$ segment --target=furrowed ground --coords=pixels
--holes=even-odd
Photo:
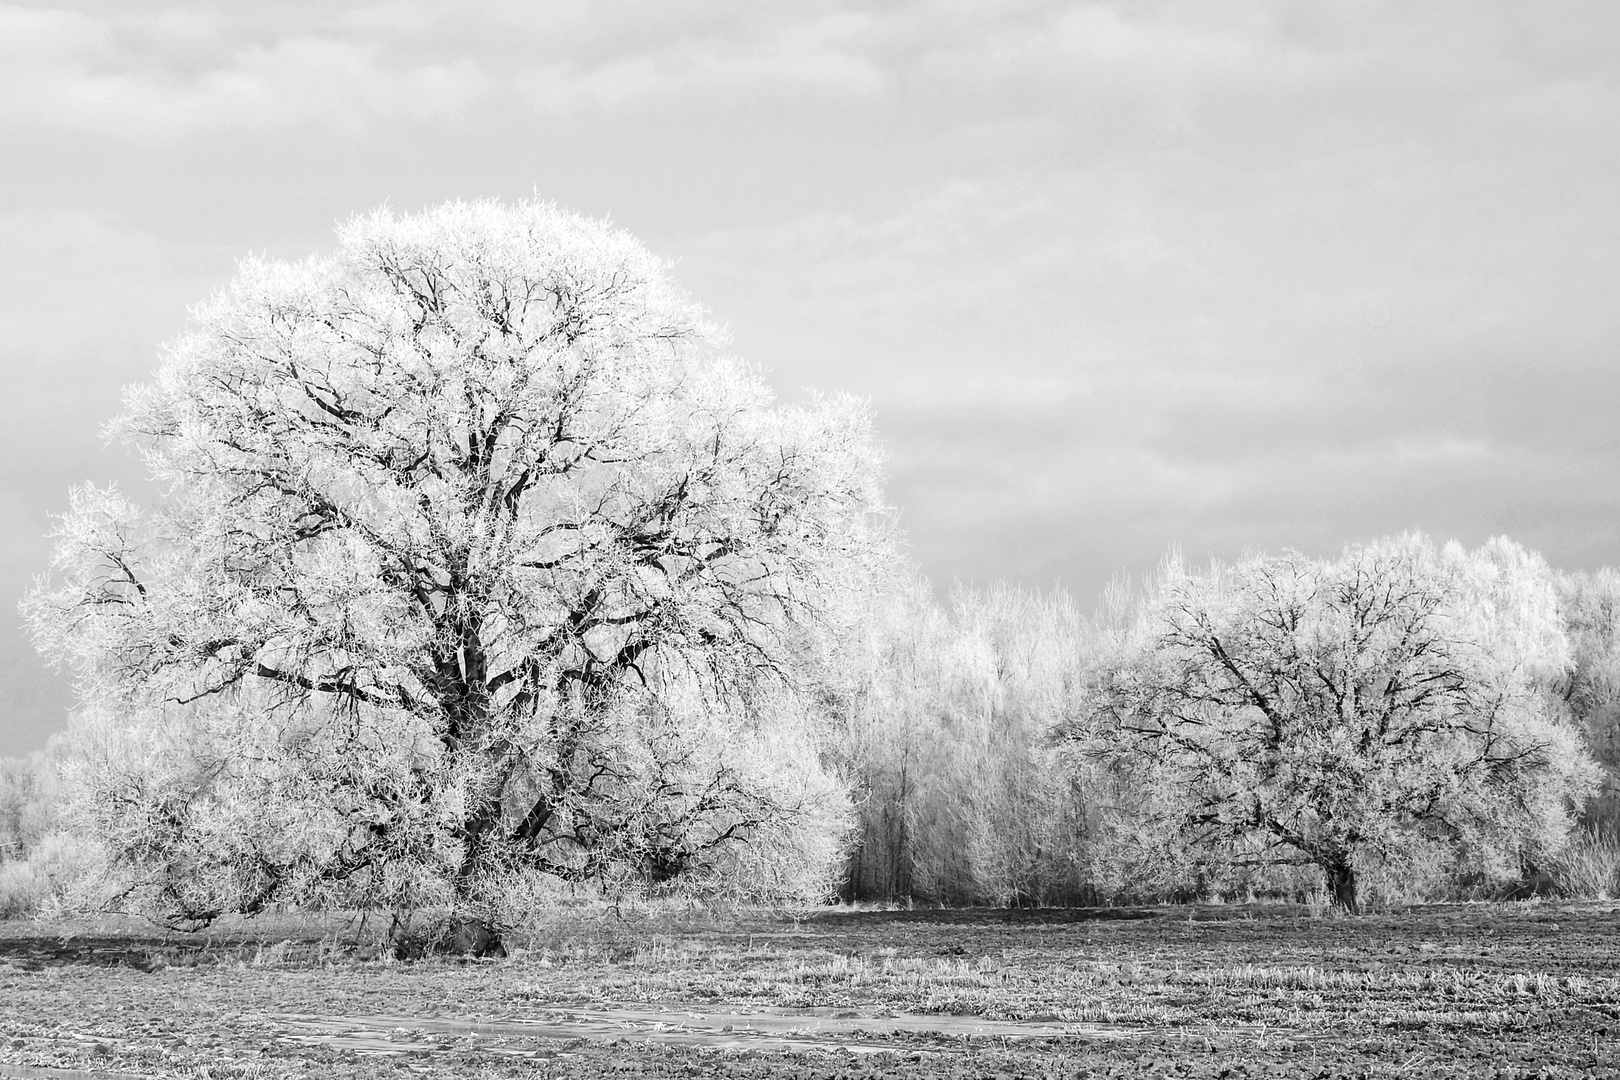
[[[1620,1076],[1620,907],[1535,903],[1421,908],[1359,918],[1322,917],[1288,906],[1019,911],[829,912],[801,921],[777,917],[629,924],[603,917],[513,936],[513,955],[501,960],[394,961],[327,928],[263,923],[206,935],[163,935],[142,924],[0,924],[0,1076],[65,1075],[171,1077],[740,1077],[1427,1076]]]

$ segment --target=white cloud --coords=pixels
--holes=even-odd
[[[1249,383],[1259,376],[1253,365],[1228,363],[1244,346],[1229,317],[1183,350],[1183,339],[1198,339],[1198,305],[1223,286],[1194,239],[1132,204],[1128,184],[1106,178],[1041,177],[1001,183],[954,181],[915,195],[885,215],[819,212],[774,225],[713,231],[684,246],[679,274],[724,319],[739,311],[753,316],[739,331],[769,351],[755,357],[777,370],[785,384],[851,387],[909,407],[986,401],[987,383],[999,384],[991,399],[1047,400],[1060,387],[1072,392],[1121,383],[1187,387]],[[1214,361],[1191,364],[1200,349]]]
[[[98,431],[118,410],[121,387],[147,378],[156,365],[159,345],[183,328],[187,305],[203,298],[230,271],[230,255],[215,248],[185,245],[92,213],[60,210],[0,213],[0,375],[5,380],[4,421],[0,427],[0,604],[14,606],[31,579],[49,565],[51,514],[63,512],[69,487],[87,480],[137,485],[145,472],[137,457],[104,447]],[[67,697],[67,679],[51,680],[19,631],[0,626],[0,673],[9,673],[20,701],[7,711],[7,722],[42,734],[58,726]]]
[[[777,87],[831,91],[864,96],[884,91],[890,78],[869,53],[882,37],[880,22],[872,16],[841,14],[775,28],[759,38],[683,35],[652,51],[585,67],[567,61],[528,67],[516,73],[513,85],[539,110],[558,114],[590,106],[615,106],[693,90],[741,90]]]
[[[1247,17],[1240,7],[1225,7],[1221,24],[1205,27],[1186,19],[1155,21],[1148,10],[1129,16],[1120,8],[1093,4],[1081,6],[1062,16],[1042,35],[1026,40],[1023,51],[1040,51],[1040,44],[1049,44],[1052,53],[1086,64],[1113,66],[1112,78],[1173,77],[1179,75],[1253,73],[1257,64],[1270,65],[1274,55],[1265,22]]]
[[[228,41],[225,26],[210,16],[175,11],[95,17],[81,12],[9,7],[0,9],[0,124],[84,131],[143,141],[173,139],[203,131],[234,128],[258,129],[309,124],[353,132],[383,118],[434,119],[457,116],[491,90],[492,79],[468,58],[404,66],[389,65],[379,43],[320,36],[283,35],[267,45]]]
[[[1183,6],[917,4],[852,15],[827,2],[760,6],[712,2],[677,11],[644,4],[491,9],[449,21],[431,4],[398,0],[251,37],[209,15],[146,20],[10,10],[5,37],[23,43],[0,72],[0,117],[158,136],[235,126],[315,124],[358,131],[386,119],[462,116],[514,86],[541,113],[589,112],[606,145],[647,137],[609,114],[659,104],[661,133],[707,137],[739,102],[833,103],[814,123],[794,108],[771,113],[827,178],[777,202],[771,192],[741,210],[705,208],[707,230],[668,248],[685,256],[677,273],[738,332],[740,352],[775,369],[784,393],[807,384],[871,394],[896,434],[896,475],[943,516],[920,524],[943,535],[965,520],[995,521],[1022,503],[1074,509],[1090,502],[1144,518],[1263,502],[1263,488],[1294,483],[1300,459],[1344,479],[1484,460],[1527,438],[1511,418],[1549,391],[1505,392],[1469,366],[1482,353],[1509,367],[1612,340],[1612,260],[1571,270],[1567,252],[1613,250],[1614,216],[1600,205],[1614,77],[1599,64],[1562,72],[1435,21],[1395,11],[1281,17],[1269,5]],[[753,128],[703,162],[670,167],[697,190],[759,148]],[[471,62],[452,58],[497,23],[509,31]],[[1547,177],[1572,176],[1568,207],[1546,206]],[[1595,409],[1576,375],[1557,381],[1583,417]],[[629,172],[622,149],[588,176]],[[979,411],[991,418],[974,427],[952,410]]]
[[[133,353],[142,372],[155,366],[157,344],[181,330],[188,304],[202,300],[229,277],[237,253],[210,246],[184,244],[118,222],[105,215],[81,210],[36,210],[0,214],[0,360],[13,367],[24,363],[55,369],[66,363],[123,365]],[[73,390],[71,378],[59,388],[64,394]]]

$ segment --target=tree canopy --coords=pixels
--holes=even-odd
[[[1550,683],[1568,661],[1551,575],[1539,559],[1502,540],[1471,554],[1411,535],[1348,549],[1338,560],[1314,560],[1295,553],[1254,557],[1201,572],[1170,562],[1095,682],[1089,708],[1068,733],[1123,770],[1141,772],[1155,796],[1145,811],[1173,834],[1225,859],[1308,863],[1320,867],[1337,904],[1357,908],[1357,870],[1424,850],[1480,859],[1532,857],[1561,843],[1573,811],[1594,786],[1595,770]]]
[[[159,493],[147,509],[113,490],[79,489],[60,528],[53,576],[24,603],[39,649],[77,674],[83,708],[78,784],[134,895],[174,918],[205,921],[223,912],[335,895],[347,902],[480,904],[522,875],[659,882],[718,876],[802,889],[834,855],[844,809],[818,764],[813,706],[795,690],[885,548],[876,448],[866,408],[843,396],[779,408],[758,372],[719,351],[720,335],[669,280],[666,266],[625,233],[542,204],[451,203],[414,216],[379,210],[343,225],[335,252],[292,263],[250,258],[168,350],[153,384],[132,390],[112,431],[143,454]]]
[[[1620,672],[1620,574],[1610,567],[1594,573],[1564,573],[1557,576],[1562,613],[1570,640],[1572,663],[1562,686],[1563,695],[1594,756],[1604,767],[1602,787],[1585,808],[1586,825],[1595,832],[1614,835],[1620,822]]]

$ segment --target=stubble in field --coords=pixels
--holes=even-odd
[[[573,918],[523,936],[505,960],[401,962],[322,925],[261,923],[207,935],[158,935],[136,924],[0,926],[0,1077],[45,1068],[152,1077],[657,1076],[791,1077],[1166,1076],[1620,1076],[1611,1033],[1620,1032],[1620,915],[1614,905],[1520,905],[1430,908],[1358,919],[1315,917],[1300,908],[1225,907],[1031,911],[830,912],[799,921],[764,917],[631,923]]]

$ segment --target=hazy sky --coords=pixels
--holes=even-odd
[[[1313,554],[1407,527],[1475,543],[1504,532],[1571,569],[1620,562],[1620,264],[1620,4],[891,2],[233,3],[0,6],[0,369],[5,373],[0,483],[0,591],[7,611],[50,557],[46,531],[76,481],[142,483],[137,465],[98,438],[125,385],[146,378],[191,305],[225,283],[245,252],[299,257],[328,245],[334,222],[386,201],[406,211],[453,197],[540,195],[630,229],[663,256],[786,398],[834,387],[871,398],[889,454],[890,497],[930,578],[1066,585],[1088,606],[1110,575],[1147,569],[1174,543],[1196,557],[1291,546]],[[0,754],[32,750],[63,723],[67,680],[47,674],[11,615],[0,620]]]

